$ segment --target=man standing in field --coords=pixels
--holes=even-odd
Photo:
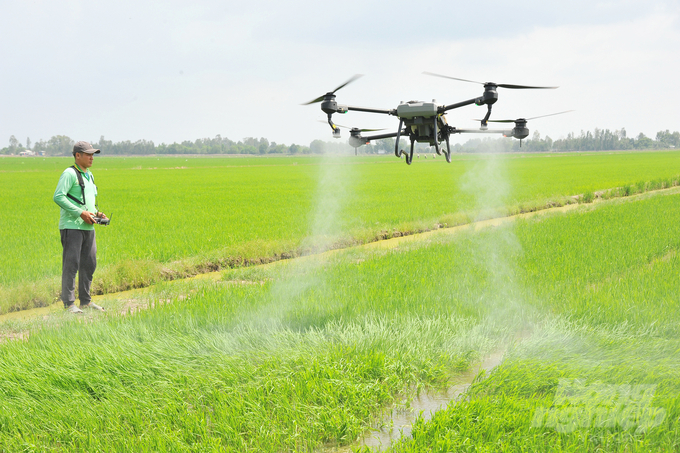
[[[59,226],[63,250],[62,261],[62,275],[61,298],[66,309],[72,313],[83,313],[82,308],[89,308],[103,311],[103,308],[91,302],[90,289],[94,272],[96,268],[96,243],[94,227],[95,220],[97,188],[94,183],[94,178],[89,169],[93,164],[93,155],[100,153],[100,149],[94,149],[88,142],[80,141],[74,145],[73,152],[75,165],[66,169],[61,176],[53,197],[55,202],[61,209]],[[75,282],[76,274],[78,272],[80,308],[75,305]]]

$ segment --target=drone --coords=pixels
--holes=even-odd
[[[506,137],[513,137],[521,141],[530,134],[526,124],[529,120],[566,113],[572,110],[529,118],[520,118],[512,120],[490,120],[493,105],[498,101],[498,88],[513,89],[554,89],[559,88],[554,86],[532,86],[486,82],[486,83],[427,72],[423,73],[427,75],[483,85],[484,91],[481,96],[449,105],[439,105],[434,100],[430,102],[416,101],[401,102],[396,109],[380,109],[341,105],[336,102],[336,92],[363,76],[357,74],[333,90],[302,105],[309,105],[320,102],[322,111],[327,114],[327,121],[333,132],[333,137],[340,138],[340,127],[350,129],[349,145],[356,149],[375,140],[396,137],[395,146],[395,157],[403,158],[409,166],[412,162],[415,142],[423,142],[433,146],[438,155],[444,154],[447,162],[451,163],[450,135],[454,134],[471,133],[499,133]],[[349,128],[335,124],[331,116],[336,113],[344,114],[349,111],[355,111],[391,115],[399,118],[399,125],[396,132],[366,136],[362,136],[362,132],[374,132],[382,129],[371,129]],[[445,112],[473,104],[478,106],[487,105],[487,114],[480,121],[481,125],[479,129],[461,129],[448,125]],[[488,122],[505,123],[515,123],[513,129],[488,129]],[[410,153],[399,148],[400,138],[408,136],[410,140]],[[441,145],[442,141],[446,143],[446,150]]]

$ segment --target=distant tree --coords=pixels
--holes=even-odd
[[[635,141],[635,148],[638,149],[650,149],[654,148],[654,144],[653,140],[648,137],[647,137],[642,133],[640,133]]]
[[[269,153],[274,154],[285,154],[288,152],[288,148],[286,145],[282,144],[278,144],[272,143],[270,146]]]
[[[373,148],[376,153],[380,151],[384,151],[387,153],[393,153],[395,145],[395,138],[387,138],[385,139],[376,140],[373,144]]]
[[[12,154],[16,154],[22,150],[20,150],[21,146],[21,145],[14,135],[11,135],[10,139],[9,140],[9,153]]]
[[[33,142],[33,146],[32,150],[35,151],[46,151],[47,149],[47,143],[43,140],[41,139],[34,143]]]
[[[70,138],[66,136],[61,135],[57,135],[50,138],[50,139],[47,143],[46,150],[48,155],[52,155],[59,156],[68,155],[72,154],[73,148],[75,142]]]
[[[658,145],[662,148],[675,148],[680,147],[680,132],[676,131],[672,133],[669,132],[669,130],[657,132],[656,137],[656,141]]]
[[[315,140],[310,143],[310,152],[313,154],[320,154],[324,153],[325,145],[325,143],[321,140]],[[297,153],[297,148],[296,151]]]
[[[101,135],[97,147],[102,150],[103,150],[108,154],[114,154],[113,145],[112,141],[108,140],[108,142],[103,135]]]
[[[31,141],[29,137],[27,137],[26,142],[26,147],[27,149],[31,149]]]

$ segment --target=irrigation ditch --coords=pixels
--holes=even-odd
[[[417,393],[414,397],[409,399],[405,398],[402,402],[384,411],[378,422],[365,432],[363,436],[349,446],[327,446],[320,450],[319,453],[351,453],[355,448],[368,447],[378,451],[382,451],[390,447],[392,443],[411,436],[413,423],[421,416],[425,422],[430,420],[437,411],[444,409],[451,403],[464,398],[468,389],[476,380],[489,375],[495,368],[501,364],[507,349],[500,349],[495,351],[466,371],[456,376],[452,385],[443,391],[436,392],[429,390]]]

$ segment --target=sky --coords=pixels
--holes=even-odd
[[[237,141],[249,137],[264,137],[275,143],[308,145],[313,139],[334,140],[319,105],[300,105],[336,88],[357,73],[364,76],[336,93],[338,104],[393,110],[402,101],[417,100],[451,104],[481,96],[483,86],[423,75],[424,71],[483,82],[559,86],[558,90],[499,90],[499,99],[493,108],[492,119],[527,118],[569,110],[574,112],[528,122],[529,129],[554,139],[588,130],[625,128],[629,137],[642,133],[653,138],[659,130],[680,130],[678,75],[680,71],[680,4],[677,0],[563,1],[401,1],[384,2],[364,1],[323,2],[306,0],[273,1],[79,0],[0,0],[3,16],[0,41],[0,147],[8,146],[12,134],[23,144],[64,134],[75,140],[151,140],[158,144],[220,136]],[[351,112],[333,115],[336,123],[350,127],[398,129],[397,117]],[[476,128],[487,107],[473,105],[448,112],[448,123],[458,128]],[[478,136],[458,136],[456,143]]]

